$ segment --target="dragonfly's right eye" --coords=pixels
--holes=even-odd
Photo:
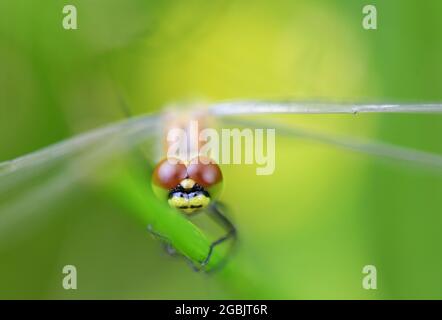
[[[161,187],[165,189],[171,189],[177,186],[182,180],[186,178],[187,174],[187,169],[184,163],[183,163],[177,159],[164,159],[156,166],[153,172],[153,183],[157,186]]]

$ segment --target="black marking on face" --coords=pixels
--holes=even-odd
[[[189,199],[197,196],[202,194],[203,195],[210,198],[210,194],[201,186],[197,184],[193,184],[195,185],[189,190],[184,189],[181,185],[181,183],[174,188],[169,191],[168,199],[169,197],[169,199],[173,197],[181,197]]]
[[[204,206],[200,205],[198,205],[194,206],[196,205],[192,205],[190,206],[181,206],[177,208],[182,209],[190,209],[188,208],[195,209],[201,208]]]

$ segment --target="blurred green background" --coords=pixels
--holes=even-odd
[[[442,4],[439,0],[415,1],[396,0],[250,1],[42,0],[5,0],[0,2],[0,161],[7,160],[124,117],[119,100],[122,96],[135,114],[159,111],[168,103],[201,99],[212,101],[228,99],[284,99],[346,101],[390,101],[413,102],[442,101]],[[6,186],[1,189],[0,218],[14,208],[14,214],[26,217],[0,233],[0,298],[176,298],[199,299],[230,298],[308,299],[341,298],[368,299],[442,298],[442,196],[441,172],[359,154],[295,137],[277,137],[276,170],[272,176],[256,176],[254,166],[223,166],[225,185],[222,200],[229,205],[240,236],[239,248],[232,260],[235,271],[211,275],[193,272],[183,260],[169,257],[133,218],[97,189],[79,182],[61,194],[40,188],[47,201],[22,198]],[[442,115],[310,115],[283,117],[286,122],[329,133],[369,138],[442,154]],[[362,6],[375,3],[378,11],[378,30],[368,31],[361,28]],[[61,287],[62,267],[71,263],[78,268],[78,290],[66,291]],[[78,8],[78,30],[68,32],[62,28],[62,7],[72,3]],[[362,267],[368,264],[376,265],[378,272],[378,290],[362,289]],[[22,188],[45,186],[40,180],[34,179]]]

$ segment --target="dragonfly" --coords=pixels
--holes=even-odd
[[[174,165],[164,159],[164,147],[157,141],[164,141],[164,135],[171,122],[171,116],[182,128],[197,114],[201,121],[201,111],[174,109],[168,111],[132,117],[76,136],[14,159],[0,163],[0,195],[46,169],[55,167],[67,159],[70,164],[65,170],[23,195],[11,204],[0,206],[0,235],[4,234],[11,225],[26,217],[21,207],[22,203],[41,203],[64,192],[77,181],[87,175],[100,165],[103,158],[138,148],[147,141],[154,145],[145,156],[152,165],[148,168],[152,181],[153,188],[158,197],[158,201],[166,203],[174,210],[188,218],[202,212],[207,212],[225,229],[225,234],[211,243],[204,258],[196,265],[186,252],[181,252],[191,263],[195,270],[205,270],[216,247],[229,239],[235,240],[238,234],[237,229],[226,215],[226,206],[218,200],[214,187],[222,184],[224,178],[221,169],[217,163],[208,159],[205,164],[177,159]],[[357,152],[406,162],[436,170],[442,170],[442,155],[372,140],[364,140],[321,133],[269,120],[265,115],[328,114],[341,114],[354,115],[366,113],[424,113],[431,114],[442,113],[442,103],[396,104],[336,103],[322,102],[279,101],[225,101],[206,105],[203,114],[205,119],[211,119],[222,124],[256,128],[273,128],[278,135],[294,136],[327,144]],[[169,251],[176,252],[168,237],[157,232],[149,223],[148,230],[167,244]],[[198,150],[192,150],[196,155],[199,160]],[[254,115],[254,119],[242,117]],[[84,170],[86,164],[89,169]]]

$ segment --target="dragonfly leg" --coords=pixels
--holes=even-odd
[[[173,256],[177,255],[177,251],[176,250],[171,244],[169,239],[163,235],[159,233],[154,230],[151,224],[150,223],[147,227],[148,232],[151,234],[156,238],[160,239],[162,242],[165,250],[169,255]]]
[[[165,236],[159,233],[154,230],[151,224],[150,223],[147,227],[147,231],[155,237],[161,239],[163,241],[170,243],[170,240]]]
[[[236,240],[237,233],[235,227],[229,219],[225,215],[223,212],[226,208],[220,203],[213,203],[209,208],[209,213],[211,218],[212,218],[226,229],[226,234],[215,241],[211,243],[208,254],[204,260],[201,264],[202,268],[208,264],[213,253],[214,248],[224,242],[230,239]],[[218,264],[215,268],[212,268],[208,271],[212,271],[219,268],[226,262],[227,254],[226,258]]]
[[[191,259],[183,255],[179,254],[175,248],[172,245],[167,237],[161,234],[154,230],[151,224],[150,223],[147,227],[148,232],[154,236],[156,238],[160,239],[163,243],[164,248],[167,253],[172,256],[180,256],[184,257],[186,261],[195,272],[197,272],[201,271],[201,268],[196,265],[195,264]]]
[[[226,231],[226,234],[210,244],[209,251],[205,259],[198,266],[189,258],[183,255],[183,256],[194,271],[201,271],[208,264],[213,253],[214,248],[219,245],[230,239],[236,240],[237,235],[235,226],[231,222],[224,214],[225,208],[222,204],[218,203],[213,203],[208,209],[209,216],[217,223],[221,225]],[[171,244],[169,239],[163,235],[157,232],[153,229],[152,225],[149,224],[147,228],[150,233],[164,242],[166,250],[169,254],[174,255],[178,255],[177,251]],[[216,266],[209,269],[211,270],[204,270],[207,272],[211,272],[215,270],[220,269],[225,263],[229,254],[225,255],[227,256]],[[233,247],[232,245],[231,251]]]

